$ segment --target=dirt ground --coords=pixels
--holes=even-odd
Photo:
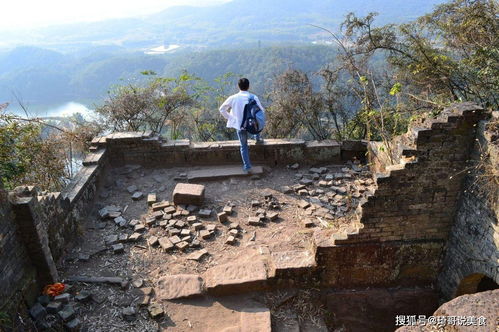
[[[347,226],[362,195],[372,189],[372,181],[368,172],[359,166],[351,165],[325,165],[319,170],[304,165],[297,169],[285,168],[266,168],[265,176],[257,177],[247,177],[201,182],[205,187],[205,204],[200,208],[213,210],[209,218],[200,218],[197,210],[190,213],[198,218],[204,226],[215,225],[216,229],[212,237],[205,240],[186,223],[185,229],[191,229],[189,242],[198,239],[201,247],[182,250],[166,251],[156,244],[150,245],[147,241],[153,237],[171,236],[167,227],[156,225],[147,226],[140,240],[136,242],[124,242],[124,253],[113,253],[105,239],[113,235],[130,235],[134,232],[133,227],[116,225],[112,219],[103,220],[99,215],[99,210],[110,205],[118,206],[122,217],[128,222],[135,219],[143,223],[152,212],[146,201],[148,193],[155,193],[158,201],[172,201],[172,193],[176,183],[187,182],[183,178],[184,173],[198,168],[176,168],[150,169],[137,166],[127,166],[110,170],[104,186],[101,190],[89,218],[81,225],[79,239],[60,268],[62,276],[120,277],[131,282],[123,285],[74,283],[72,292],[76,294],[84,290],[91,293],[94,300],[77,306],[77,315],[88,331],[155,331],[159,330],[178,331],[220,331],[233,325],[238,318],[238,312],[242,307],[267,305],[269,294],[253,295],[249,294],[217,299],[209,297],[179,301],[167,301],[160,304],[165,313],[160,319],[151,319],[146,307],[141,307],[137,304],[144,297],[140,290],[146,287],[153,287],[158,278],[164,275],[201,273],[213,266],[239,260],[263,250],[276,251],[311,249],[314,228],[319,227],[339,229]],[[259,209],[280,214],[276,221],[266,221],[263,226],[252,226],[247,224],[248,217],[256,215]],[[239,232],[234,245],[226,244],[230,223],[239,223]],[[215,216],[226,206],[232,206],[233,210],[228,223],[221,224]],[[123,308],[139,308],[130,322],[123,315]],[[198,261],[187,258],[203,248],[209,252]],[[273,310],[273,325],[285,321]],[[141,191],[145,198],[132,200],[132,192]],[[314,223],[314,227],[306,227],[302,224],[305,218],[310,218]],[[305,209],[299,206],[299,202],[304,200],[313,204]],[[301,321],[302,326],[315,323],[309,318]],[[174,219],[186,221],[187,214]],[[264,198],[269,193],[273,194],[271,200]],[[253,201],[258,201],[260,206],[252,206]],[[284,325],[283,330],[293,331]],[[291,324],[297,324],[291,318]],[[153,295],[151,303],[155,302]]]

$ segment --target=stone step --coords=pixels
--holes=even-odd
[[[269,280],[284,278],[286,279],[313,271],[317,265],[314,252],[309,250],[289,250],[291,251],[269,252],[262,257],[254,257],[240,261],[214,266],[201,275],[173,275],[161,277],[156,286],[156,292],[160,300],[170,300],[206,294],[220,296],[242,294],[248,292],[267,289]],[[341,238],[347,238],[343,231]],[[357,231],[354,226],[351,231]]]
[[[254,307],[250,308],[244,308],[241,310],[240,323],[240,332],[271,332],[271,317],[270,310],[265,307]]]
[[[430,131],[432,130],[427,127],[419,126],[417,127],[410,127],[408,134],[410,138],[410,139],[415,141],[419,134],[419,133],[424,132],[422,133],[428,132],[432,132]]]
[[[94,137],[91,142],[91,146],[97,147],[104,146],[106,143],[106,137],[104,136],[100,136],[102,137]]]
[[[413,147],[401,144],[399,148],[400,148],[401,154],[402,156],[407,157],[418,156],[418,150]]]
[[[216,266],[209,269],[202,275],[205,282],[205,288],[209,294],[222,295],[236,294],[264,289],[268,278],[271,273],[269,273],[269,268],[263,259],[253,259],[255,260],[235,262]]]
[[[438,121],[434,121],[431,125],[431,129],[443,129],[448,130],[457,128],[457,123],[455,122],[448,122]]]
[[[174,332],[197,331],[231,332],[252,331],[256,332],[265,331],[271,331],[271,315],[269,310],[260,297],[255,298],[255,294],[251,293],[226,296],[214,296],[207,294],[203,296],[197,296],[173,300],[162,300],[158,299],[157,289],[154,289],[157,304],[161,303],[168,317],[169,322],[168,326],[157,330]],[[136,291],[134,294],[143,295],[143,292]]]
[[[251,174],[246,174],[240,166],[219,166],[221,167],[205,168],[207,169],[197,170],[191,171],[187,173],[187,178],[189,182],[194,182],[208,180],[217,180],[231,177],[235,177],[257,175],[263,175],[263,166],[254,166],[251,171]]]
[[[198,295],[202,295],[204,291],[203,285],[203,281],[199,275],[179,274],[181,275],[174,275],[161,277],[158,281],[155,289],[158,299],[163,300],[169,300],[194,296]]]
[[[307,250],[293,250],[289,251],[272,252],[271,255],[272,262],[277,273],[286,272],[291,272],[294,270],[306,270],[312,268],[316,266],[315,255],[311,252]]]

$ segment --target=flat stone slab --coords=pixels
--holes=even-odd
[[[163,210],[171,205],[169,201],[160,201],[162,202],[153,203],[152,206],[153,211]]]
[[[238,262],[215,266],[207,270],[204,275],[205,285],[207,289],[222,288],[225,286],[242,285],[248,283],[263,281],[267,280],[267,269],[263,260],[256,259],[258,260]]]
[[[125,280],[119,277],[97,277],[77,276],[71,276],[67,278],[66,277],[66,281],[70,282],[74,282],[95,283],[105,283],[116,284],[120,284],[125,281]]]
[[[193,260],[198,261],[205,255],[209,254],[207,250],[206,249],[202,249],[197,251],[196,251],[187,256],[188,261],[189,260]]]
[[[196,184],[184,183],[178,183],[175,188],[173,192],[173,202],[177,205],[183,204],[202,205],[204,201],[205,190],[205,186]]]
[[[316,265],[315,257],[312,253],[306,250],[296,250],[292,251],[272,252],[271,255],[272,260],[276,269],[277,270],[281,270],[296,269],[307,268],[312,267]]]
[[[175,275],[162,277],[158,280],[158,284],[155,289],[156,295],[160,300],[168,300],[187,297],[197,295],[201,295],[203,292],[203,279],[199,275],[189,274],[183,274],[179,275]]]
[[[271,332],[271,317],[270,310],[265,307],[257,307],[255,308],[245,308],[241,310],[240,319],[240,332]]]
[[[231,177],[235,177],[253,175],[263,175],[263,166],[254,166],[251,170],[251,175],[244,172],[241,166],[222,166],[224,167],[219,167],[200,170],[191,171],[187,173],[187,178],[189,182],[193,182],[205,180],[215,180],[227,178]]]

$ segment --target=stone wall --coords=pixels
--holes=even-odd
[[[463,295],[441,305],[431,316],[436,317],[440,316],[444,320],[435,320],[431,323],[422,328],[421,325],[411,325],[406,317],[406,322],[402,321],[404,326],[397,329],[396,332],[442,331],[463,332],[475,331],[486,332],[497,332],[498,322],[497,323],[499,308],[499,290],[491,290],[469,295]],[[426,315],[427,319],[430,316]]]
[[[32,264],[28,252],[21,239],[18,233],[12,210],[8,201],[8,193],[0,187],[0,286],[0,312],[8,312],[17,307],[15,302],[22,298],[29,302],[33,300],[33,294],[38,288],[35,268]]]
[[[437,277],[440,264],[439,258],[444,248],[444,243],[436,242],[404,243],[389,242],[377,243],[373,242],[353,245],[321,246],[317,248],[317,261],[321,286],[338,288],[375,287],[421,286],[425,287],[434,283]]]
[[[333,286],[348,284],[355,286],[377,285],[432,284],[437,278],[442,252],[449,235],[454,218],[469,157],[475,137],[475,129],[482,112],[478,106],[470,104],[457,104],[445,110],[435,119],[423,119],[417,123],[413,123],[406,134],[396,138],[392,143],[392,159],[385,157],[373,163],[374,169],[386,171],[376,174],[377,190],[358,208],[359,223],[350,230],[318,245],[317,249],[318,263],[322,268],[322,277],[324,285]],[[377,144],[371,144],[370,149],[376,148]],[[372,156],[380,155],[376,150]]]
[[[61,199],[57,205],[51,204],[43,204],[43,211],[45,218],[48,222],[51,250],[55,260],[59,260],[66,246],[78,231],[78,227],[79,221],[86,217],[90,207],[92,207],[98,189],[101,185],[107,174],[107,161],[104,154],[99,162],[94,165],[83,167],[67,187],[60,194]]]
[[[93,153],[88,156],[85,162],[86,165],[92,165],[105,150],[108,155],[111,165],[136,164],[148,166],[164,166],[239,164],[241,160],[238,141],[198,142],[191,142],[187,140],[171,140],[165,141],[159,136],[153,136],[148,132],[144,133],[130,132],[128,133],[117,133],[98,138],[93,141]],[[303,162],[308,164],[321,163],[338,163],[344,160],[350,160],[354,158],[361,160],[365,159],[367,142],[357,141],[349,141],[339,142],[331,140],[321,141],[307,141],[296,139],[267,139],[263,145],[256,145],[250,141],[250,157],[253,163],[259,163],[271,166],[282,165],[297,162]]]
[[[61,258],[68,244],[74,239],[78,229],[78,224],[87,214],[88,209],[93,203],[95,194],[101,180],[105,175],[106,162],[104,154],[101,159],[94,165],[83,168],[61,193],[42,193],[37,187],[19,187],[9,193],[0,188],[0,264],[1,268],[0,281],[0,309],[8,306],[9,310],[23,303],[30,305],[43,286],[49,283],[59,281],[56,266],[56,262]]]
[[[332,331],[361,331],[392,332],[396,329],[395,322],[396,315],[423,315],[430,316],[438,306],[438,297],[434,291],[430,288],[368,288],[366,289],[344,290],[334,290],[329,292],[325,295],[326,299],[326,307],[328,311],[336,313],[327,326]]]
[[[486,130],[487,121],[480,121],[478,128],[478,138],[476,142],[473,157],[475,167],[471,168],[473,172],[466,178],[466,183],[446,250],[441,273],[439,277],[439,285],[444,299],[450,299],[463,294],[476,292],[479,283],[483,277],[487,277],[499,284],[499,200],[497,179],[499,175],[499,146],[497,141],[493,144],[491,140],[491,133]],[[495,172],[495,181],[491,176],[491,172]],[[498,117],[492,121],[499,121]]]

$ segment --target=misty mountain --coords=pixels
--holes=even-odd
[[[359,15],[365,15],[370,12],[379,12],[377,24],[396,23],[410,20],[430,11],[434,6],[443,0],[407,0],[403,1],[373,0],[321,0],[313,1],[291,0],[234,0],[224,4],[206,7],[193,7],[187,6],[173,7],[156,14],[138,18],[116,19],[90,23],[77,23],[69,25],[54,26],[27,32],[0,33],[0,38],[4,45],[36,45],[59,50],[66,52],[97,45],[117,45],[131,49],[144,49],[165,44],[178,44],[185,47],[229,46],[242,45],[256,41],[269,42],[283,41],[308,42],[325,38],[323,32],[311,26],[313,24],[336,29],[347,13],[354,12]]]
[[[164,77],[176,77],[184,70],[210,82],[215,78],[229,72],[246,76],[253,82],[252,89],[262,91],[269,86],[273,76],[291,67],[310,72],[316,71],[335,57],[335,49],[329,46],[317,45],[289,46],[265,47],[252,49],[244,48],[225,50],[209,50],[197,52],[181,52],[173,54],[155,55],[147,55],[142,52],[132,52],[121,49],[102,47],[96,49],[82,51],[77,54],[65,54],[32,47],[21,47],[0,56],[0,67],[4,68],[7,63],[12,69],[0,72],[0,101],[16,104],[15,95],[32,106],[53,105],[71,101],[77,101],[89,105],[101,102],[113,85],[139,82],[145,78],[140,72],[147,70],[151,70]],[[30,54],[44,54],[43,62],[36,62],[36,57]],[[30,62],[29,66],[22,65]]]
[[[64,57],[62,54],[55,51],[34,47],[27,46],[25,47],[19,47],[11,51],[0,54],[0,73],[22,69],[27,69],[39,66],[50,66],[55,65],[61,61]]]

